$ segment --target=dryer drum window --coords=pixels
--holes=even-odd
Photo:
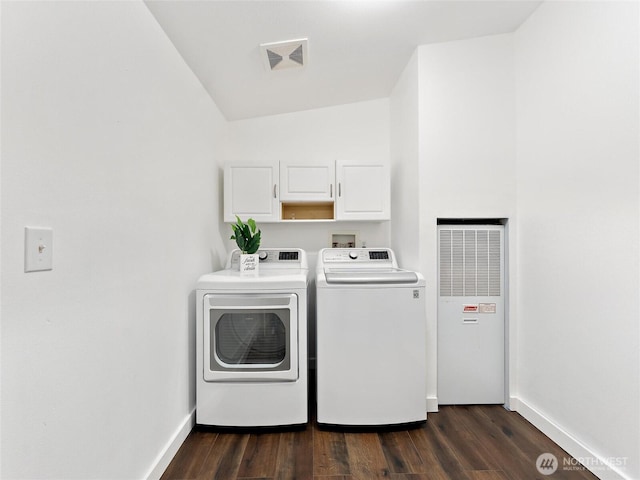
[[[253,369],[288,368],[289,334],[290,311],[286,309],[277,309],[266,312],[261,312],[254,310],[240,310],[221,312],[211,311],[210,326],[212,351],[211,352],[211,364],[212,370],[244,368]]]

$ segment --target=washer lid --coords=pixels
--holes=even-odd
[[[375,269],[371,268],[363,269],[339,269],[325,268],[324,272],[327,284],[413,284],[418,282],[419,278],[415,272],[396,268],[391,268]]]

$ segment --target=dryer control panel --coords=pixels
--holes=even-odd
[[[266,248],[261,249],[257,252],[260,264],[260,268],[295,269],[308,268],[306,254],[304,250],[295,248],[287,249],[274,249]],[[227,268],[231,268],[238,267],[240,260],[241,251],[235,248],[230,255]]]

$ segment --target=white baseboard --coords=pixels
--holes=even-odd
[[[606,459],[598,455],[565,430],[561,425],[556,424],[521,398],[510,397],[510,409],[516,411],[557,444],[570,455],[575,459],[582,460],[582,464],[597,477],[602,480],[634,480],[622,473]],[[559,463],[559,469],[563,468],[563,463],[564,459],[558,459]],[[571,464],[565,468],[570,468],[577,465]]]
[[[428,412],[438,412],[439,408],[438,407],[438,401],[437,397],[427,397],[426,402],[427,413]]]
[[[144,478],[147,480],[159,480],[169,464],[195,425],[195,407],[187,416],[171,438],[167,443],[153,463],[148,473]]]
[[[505,408],[510,411],[513,411],[518,412],[519,406],[519,399],[516,397],[510,396],[505,404]]]

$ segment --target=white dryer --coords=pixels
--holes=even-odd
[[[259,274],[250,276],[239,273],[240,251],[234,250],[230,255],[226,269],[202,276],[197,283],[196,342],[196,424],[235,427],[257,427],[307,424],[308,418],[307,326],[307,300],[308,266],[305,252],[300,249],[261,249],[259,253]]]
[[[387,248],[377,249],[324,249],[319,252],[316,273],[316,316],[317,422],[321,424],[351,426],[395,425],[426,421],[426,327],[425,282],[421,274],[398,268],[393,251]]]

